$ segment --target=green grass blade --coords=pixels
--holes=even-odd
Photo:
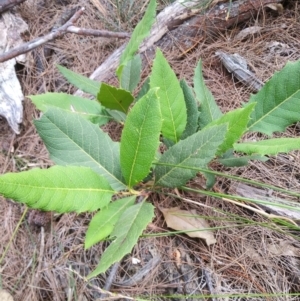
[[[172,140],[174,142],[178,142],[186,126],[187,119],[187,115],[185,102],[183,93],[177,78],[175,74],[159,49],[157,49],[156,56],[153,63],[152,73],[150,77],[150,84],[151,88],[159,87],[158,96],[159,96],[160,106],[163,121],[162,128],[162,132],[165,138]]]
[[[140,81],[141,75],[142,63],[140,55],[136,55],[133,59],[129,61],[123,69],[120,82],[122,90],[123,89],[132,92],[137,86]]]
[[[248,156],[244,156],[238,157],[233,156],[225,158],[222,158],[218,159],[218,163],[219,162],[225,166],[228,167],[239,167],[248,165],[250,160],[256,160],[264,162],[265,162],[270,159],[269,158],[264,156],[258,155],[252,155]]]
[[[210,90],[206,87],[202,73],[202,62],[200,59],[195,70],[194,81],[194,88],[196,95],[197,99],[200,103],[199,112],[200,110],[199,120],[199,124],[200,128],[203,128],[211,122],[221,117],[222,113],[220,109],[216,103],[214,98]]]
[[[198,170],[186,169],[181,168],[181,164],[186,167],[190,166],[194,168],[200,167],[205,167],[214,157],[219,146],[224,139],[227,130],[227,126],[223,124],[202,130],[185,139],[180,141],[169,149],[163,154],[158,162],[160,164],[164,164],[169,163],[177,166],[157,165],[155,169],[155,185],[171,187],[178,187],[184,185],[187,181],[195,176]]]
[[[85,245],[85,249],[89,248],[95,244],[109,236],[113,230],[113,229],[119,218],[125,210],[134,204],[136,196],[131,196],[129,197],[123,198],[116,201],[112,202],[106,207],[100,210],[92,219],[89,225],[88,229],[86,233]]]
[[[142,19],[137,25],[134,30],[128,43],[120,59],[120,64],[116,73],[120,81],[124,66],[128,63],[127,62],[131,60],[137,51],[141,43],[144,39],[144,38],[148,36],[150,32],[150,30],[155,20],[156,12],[156,0],[150,0],[150,2]]]
[[[35,169],[19,173],[8,173],[0,177],[0,193],[6,197],[24,203],[30,207],[48,211],[67,212],[73,211],[78,212],[93,211],[106,206],[109,202],[114,192],[107,181],[89,168],[69,166],[68,167],[54,166],[48,169]]]
[[[97,96],[97,98],[102,105],[109,109],[113,110],[117,110],[122,112],[126,114],[128,110],[131,103],[133,102],[134,98],[131,93],[125,90],[121,89],[102,83],[100,90],[100,91]]]
[[[275,73],[274,75],[263,87],[256,95],[252,95],[250,99],[250,103],[256,102],[255,108],[248,126],[250,131],[255,132],[255,131],[271,135],[275,132],[283,132],[286,128],[288,126],[300,120],[300,112],[299,108],[300,98],[300,61],[295,62],[288,62],[284,68],[280,71]]]
[[[180,168],[183,169],[189,169],[197,171],[195,172],[209,173],[214,174],[214,175],[226,178],[231,179],[238,182],[248,183],[248,184],[256,186],[265,188],[269,190],[272,190],[282,192],[282,193],[300,198],[300,193],[299,193],[281,188],[271,185],[240,177],[241,176],[235,176],[228,174],[211,170],[204,168],[194,167],[181,165]],[[178,165],[167,163],[163,163],[155,162],[154,165],[162,165],[176,168],[177,166]]]
[[[234,147],[235,151],[236,151],[248,154],[272,155],[275,155],[282,152],[282,153],[286,153],[293,150],[297,150],[300,149],[300,138],[273,138],[275,139],[270,139],[254,142],[250,142],[238,143],[234,144]]]
[[[88,93],[96,97],[100,89],[101,83],[98,82],[90,79],[87,77],[81,75],[66,68],[62,66],[59,65],[57,66],[62,75],[73,85],[84,92]]]
[[[291,210],[291,211],[300,212],[300,207],[298,202],[295,202],[286,200],[286,204],[281,203],[276,201],[276,198],[273,202],[263,200],[244,197],[239,196],[235,195],[230,195],[223,193],[215,193],[215,192],[198,189],[194,189],[189,187],[181,187],[182,190],[194,192],[202,194],[209,196],[220,198],[228,198],[234,200],[239,200],[248,202],[258,204],[273,206],[281,208],[285,208]],[[291,205],[286,205],[289,204]]]
[[[120,150],[121,170],[127,184],[131,187],[140,181],[149,174],[151,166],[156,154],[159,144],[159,139],[162,122],[160,112],[159,103],[157,95],[157,87],[156,89],[152,89],[136,103],[127,116],[122,134]]]
[[[216,125],[224,124],[228,124],[228,129],[225,138],[223,142],[219,147],[217,154],[219,156],[226,152],[228,150],[232,148],[234,143],[239,140],[242,135],[246,132],[248,123],[250,118],[250,114],[252,113],[255,103],[246,106],[245,108],[240,108],[229,112],[217,119],[208,124],[206,128]]]
[[[94,123],[99,125],[103,125],[109,121],[110,117],[107,113],[104,113],[101,106],[98,102],[84,98],[64,93],[46,93],[44,94],[29,96],[29,97],[38,109],[44,112],[50,108],[55,107],[60,108],[67,112],[80,115],[84,118],[89,120]]]
[[[56,108],[51,108],[43,115],[41,119],[34,122],[38,132],[45,144],[50,154],[51,159],[58,165],[64,165],[83,166],[92,168],[93,170],[107,179],[113,189],[117,190],[121,190],[126,188],[122,177],[119,160],[119,143],[113,142],[108,135],[97,126],[77,115],[72,114]]]
[[[191,87],[189,87],[185,80],[181,80],[180,83],[184,96],[187,112],[187,122],[186,127],[181,137],[182,140],[188,137],[196,132],[198,127],[198,109],[197,102],[193,94],[193,91]]]
[[[149,222],[150,223],[154,216],[154,208],[150,203],[143,202],[130,207],[122,214],[115,227],[113,231],[110,236],[116,238],[105,251],[102,256],[100,260],[99,264],[96,268],[87,278],[89,279],[94,277],[101,273],[104,273],[112,264],[121,260],[124,256],[130,252],[136,243],[139,237],[147,226]]]

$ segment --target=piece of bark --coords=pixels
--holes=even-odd
[[[248,69],[248,66],[246,60],[238,54],[237,53],[233,54],[229,54],[225,52],[221,51],[217,51],[215,54],[218,56],[225,68],[237,78],[240,82],[249,87],[252,91],[257,92],[262,88],[263,84],[263,82],[252,72]]]
[[[5,117],[7,119],[8,123],[15,133],[19,134],[19,125],[22,121],[23,115],[23,108],[22,103],[24,96],[18,79],[16,75],[15,64],[18,62],[24,63],[26,59],[26,55],[19,55],[19,56],[0,64],[0,115]],[[21,36],[22,33],[28,30],[28,27],[22,18],[10,12],[4,12],[0,19],[0,54],[23,43]]]
[[[26,0],[0,0],[0,13],[4,12],[9,9],[10,9],[19,4],[25,1]]]
[[[148,61],[152,61],[155,54],[155,47],[160,47],[164,52],[168,53],[176,48],[178,53],[183,56],[205,39],[211,39],[215,35],[239,23],[247,21],[258,13],[266,4],[283,2],[280,0],[241,0],[232,2],[231,7],[229,3],[218,4],[200,13],[201,9],[201,2],[204,6],[205,1],[203,0],[197,4],[197,8],[190,9],[195,5],[195,1],[186,1],[183,5],[182,1],[176,1],[158,14],[157,20],[152,29],[149,37],[140,46],[139,51],[142,55],[144,64]],[[100,82],[108,80],[115,77],[115,71],[118,66],[120,57],[126,45],[123,45],[113,52],[93,73],[90,78]],[[81,95],[82,91],[77,91],[76,94]]]
[[[273,195],[273,193],[266,190],[257,188],[241,183],[236,186],[231,188],[229,192],[243,197],[269,202],[271,204],[256,204],[262,208],[266,211],[272,214],[280,216],[287,217],[291,219],[300,219],[300,205],[299,203],[283,199]],[[297,210],[293,210],[288,208],[280,207],[276,206],[276,204],[287,206],[292,206]]]

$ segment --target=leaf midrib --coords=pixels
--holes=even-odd
[[[142,131],[138,131],[139,134],[138,143],[134,156],[133,163],[130,172],[129,180],[128,183],[131,188],[131,186],[132,176],[135,165],[137,158],[138,152],[139,154],[139,148],[141,143],[142,132],[144,128],[144,125],[146,121],[148,114],[147,116],[147,113],[143,115],[143,120],[141,130]],[[149,106],[149,102],[147,102],[147,108],[146,106],[147,110]]]
[[[169,113],[170,118],[171,116],[172,125],[175,138],[175,142],[178,142],[177,131],[176,133],[176,128],[173,116],[173,113],[171,109],[169,97],[169,92],[168,94],[169,89],[167,88],[166,90],[167,85],[166,84],[165,74],[164,70],[162,70],[163,74],[163,78],[162,76],[164,87],[164,91],[166,96],[167,102],[167,106]],[[179,95],[177,95],[176,100],[178,96]]]
[[[128,230],[123,234],[119,236],[116,235],[116,239],[115,241],[119,239],[126,239],[128,237],[128,233],[130,233],[132,229],[135,224],[135,221],[138,215],[142,208],[143,203],[142,206],[141,204],[138,211],[137,209],[135,216],[134,214],[134,218],[132,218],[132,222],[129,227],[127,227]],[[118,252],[118,249],[116,249],[116,252]],[[129,207],[128,209],[130,209]]]
[[[213,121],[214,120],[212,110],[212,106],[210,105],[210,101],[208,101],[209,93],[209,92],[204,83],[204,78],[203,78],[201,83],[202,87],[202,90],[206,91],[204,92],[205,94],[205,99],[206,105],[208,108],[210,116],[210,121]],[[201,77],[201,74],[200,75]]]
[[[280,104],[278,105],[269,111],[260,118],[255,122],[252,124],[251,125],[248,130],[252,130],[250,129],[255,126],[258,122],[262,122],[263,120],[271,115],[271,113],[275,111],[276,110],[281,109],[279,108],[283,105],[291,98],[296,94],[300,92],[300,89],[298,89],[298,90],[287,98],[282,102],[278,103]],[[255,110],[254,111],[255,113]]]
[[[101,170],[105,173],[111,176],[111,178],[115,179],[116,181],[124,187],[125,187],[124,183],[121,182],[116,176],[111,173],[100,164],[101,163],[95,160],[89,153],[85,152],[81,146],[68,136],[67,135],[64,131],[57,126],[47,115],[46,117],[65,137],[69,138],[68,140],[72,142],[74,145],[78,147],[79,151],[87,155],[87,157],[91,158],[91,161],[95,163],[99,168]],[[111,149],[111,145],[109,145],[110,151]],[[94,132],[95,129],[92,127]]]
[[[108,89],[108,93],[110,93],[112,99],[114,99],[114,102],[121,108],[123,113],[126,113],[127,111],[120,102],[117,98],[111,91],[112,90]],[[117,88],[116,90],[115,90],[117,94],[118,92]]]
[[[42,189],[46,190],[65,191],[89,191],[108,192],[113,193],[116,191],[112,190],[95,188],[83,188],[69,187],[71,188],[65,187],[55,187],[32,185],[29,184],[27,185],[19,183],[11,182],[0,180],[0,182],[4,182],[6,185],[28,188]]]
[[[214,138],[216,134],[212,136],[210,136],[212,137],[208,140],[198,148],[194,150],[194,151],[191,155],[187,157],[183,160],[177,164],[175,164],[179,166],[177,167],[171,168],[170,170],[159,179],[157,183],[159,183],[161,181],[171,173],[173,172],[173,170],[180,168],[180,165],[189,159],[197,152],[202,148],[208,144],[211,140],[212,139]]]

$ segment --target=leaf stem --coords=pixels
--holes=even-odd
[[[238,181],[254,185],[261,187],[266,188],[277,191],[293,196],[300,197],[300,193],[295,192],[286,190],[286,189],[281,188],[267,184],[244,178],[227,174],[207,169],[195,167],[185,166],[180,165],[180,166],[174,164],[162,163],[155,162],[152,164],[159,165],[168,166],[172,167],[176,167],[185,169],[196,170],[200,172],[203,172],[216,175],[219,176],[224,177]]]
[[[183,186],[179,188],[185,191],[190,191],[200,193],[209,196],[211,196],[219,198],[226,198],[230,197],[231,199],[236,200],[244,201],[252,203],[262,204],[275,206],[283,208],[292,209],[290,210],[300,211],[300,208],[295,207],[271,202],[260,200],[243,197],[239,196],[229,195],[221,193],[217,193],[209,191],[207,191],[199,189],[195,189],[184,186]]]

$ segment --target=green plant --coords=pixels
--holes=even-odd
[[[141,68],[141,58],[135,54],[141,41],[148,33],[155,19],[156,0],[151,0],[144,17],[133,32],[132,37],[123,54],[116,72],[120,83],[119,89],[104,83],[100,84],[64,68],[58,67],[64,76],[74,85],[97,98],[99,102],[61,93],[50,93],[31,97],[37,108],[44,112],[43,116],[35,122],[36,129],[46,145],[52,159],[57,165],[45,170],[37,169],[19,173],[8,173],[0,177],[0,194],[26,204],[29,207],[60,212],[74,212],[97,211],[91,221],[86,234],[85,249],[109,237],[112,241],[102,256],[98,266],[87,278],[90,278],[104,272],[113,264],[129,253],[143,231],[154,216],[154,207],[145,200],[152,191],[159,192],[162,187],[182,187],[200,171],[206,176],[208,187],[213,184],[214,179],[208,168],[210,162],[216,160],[228,166],[238,166],[254,159],[265,160],[267,154],[275,155],[279,152],[287,152],[294,149],[300,149],[300,138],[272,138],[256,142],[238,142],[245,133],[253,131],[271,136],[275,132],[282,132],[290,125],[300,119],[298,104],[300,96],[300,62],[290,63],[273,77],[256,95],[252,95],[249,101],[244,107],[222,114],[212,95],[205,85],[202,73],[202,65],[200,61],[195,69],[194,90],[184,81],[179,82],[159,48],[153,63],[152,73],[135,100],[132,93],[139,83]],[[120,142],[115,142],[99,127],[112,119],[124,124]],[[163,142],[167,150],[162,154],[158,151],[159,147]],[[235,156],[239,152],[247,155]]]

